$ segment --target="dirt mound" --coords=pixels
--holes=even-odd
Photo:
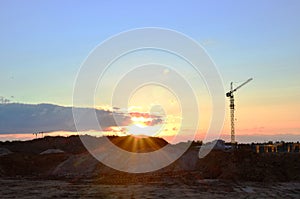
[[[168,144],[164,139],[155,137],[139,136],[124,136],[120,137],[116,136],[110,136],[108,137],[111,142],[117,146],[127,151],[132,152],[139,153],[143,153],[155,151],[160,149]]]
[[[65,152],[59,149],[47,149],[47,150],[40,153],[41,155],[48,154],[64,153]]]
[[[55,176],[64,177],[70,177],[74,176],[79,177],[91,177],[94,175],[96,167],[99,162],[95,159],[88,153],[83,153],[85,154],[73,155],[71,156],[67,159],[59,164],[51,174]]]
[[[59,164],[68,158],[68,155],[63,153],[61,154],[50,154],[40,155],[21,153],[13,153],[8,155],[2,156],[0,158],[0,169],[2,174],[0,175],[5,176],[13,177],[16,176],[26,176],[30,177],[39,176],[46,176],[50,174],[58,165]]]
[[[257,154],[249,150],[246,151],[242,150],[238,150],[233,152],[213,151],[206,156],[202,159],[198,160],[196,170],[201,174],[203,178],[216,179],[221,179],[243,181],[249,181],[266,182],[279,181],[283,182],[288,181],[300,181],[300,154],[298,153],[265,154]]]
[[[92,178],[103,179],[106,183],[110,178],[114,179],[118,178],[118,182],[113,181],[112,183],[144,181],[146,182],[159,181],[167,181],[177,179],[190,183],[196,180],[207,179],[220,179],[242,181],[259,181],[263,182],[288,181],[300,181],[300,153],[287,153],[259,154],[255,153],[246,147],[242,149],[240,148],[234,151],[227,152],[218,150],[211,151],[208,155],[201,159],[198,156],[198,148],[192,147],[177,160],[170,165],[157,171],[145,174],[135,175],[117,171],[106,166],[99,162],[84,149],[78,136],[74,136],[67,138],[59,137],[39,139],[25,142],[10,142],[0,143],[0,146],[6,155],[0,156],[0,176],[28,176],[26,177],[39,176],[55,177]],[[156,150],[168,143],[161,138],[137,138],[128,136],[126,137],[110,137],[109,139],[118,146],[128,151],[141,153]],[[99,138],[88,137],[93,148],[99,146]],[[52,153],[53,151],[57,152],[59,148],[66,153]],[[45,149],[48,154],[40,155]]]
[[[58,149],[62,150],[67,153],[75,154],[79,154],[87,152],[79,136],[73,136],[67,137],[57,136],[53,137],[49,136],[44,137],[46,138],[42,138],[26,141],[0,142],[0,146],[9,150],[13,152],[30,153],[39,154],[49,149]],[[168,144],[164,139],[155,137],[147,137],[125,136],[108,136],[107,138],[114,144],[119,147],[125,150],[132,152],[142,153],[154,151],[159,149],[163,147]],[[97,145],[101,139],[107,139],[103,137],[98,138],[86,135],[83,135],[82,138],[87,140],[94,145],[92,148],[98,147]]]
[[[0,147],[3,147],[8,149],[13,152],[27,153],[38,154],[48,149],[59,149],[64,151],[67,153],[77,154],[81,153],[86,152],[86,150],[81,141],[79,136],[62,137],[60,136],[50,137],[52,136],[45,136],[47,137],[26,141],[14,141],[10,142],[8,141],[4,142],[0,142]]]
[[[0,156],[2,156],[7,155],[13,153],[11,151],[5,148],[0,148]]]

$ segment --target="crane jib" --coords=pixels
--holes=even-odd
[[[231,142],[234,146],[236,144],[235,137],[235,119],[234,114],[235,110],[234,97],[233,93],[246,84],[252,80],[253,80],[253,78],[249,78],[249,79],[234,89],[233,88],[233,82],[231,82],[230,87],[231,87],[230,91],[226,93],[226,97],[229,97],[230,99],[230,106],[229,104],[230,110],[231,126]]]

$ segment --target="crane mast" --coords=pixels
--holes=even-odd
[[[234,95],[233,93],[237,91],[240,88],[254,79],[252,78],[249,79],[234,89],[233,86],[233,82],[231,82],[230,87],[230,91],[226,93],[226,97],[229,97],[230,101],[230,106],[229,104],[230,110],[231,127],[231,143],[234,144],[236,143],[235,138],[235,115],[234,117],[235,112]]]

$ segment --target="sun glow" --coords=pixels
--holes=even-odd
[[[149,117],[148,118],[146,117],[131,117],[132,124],[137,126],[141,128],[143,128],[151,125],[153,119]]]
[[[171,137],[177,134],[178,130],[180,129],[181,121],[180,117],[181,115],[181,109],[180,104],[176,96],[169,90],[159,85],[151,85],[143,85],[135,91],[130,98],[128,102],[130,121],[131,122],[128,126],[127,130],[128,134],[135,135],[142,135],[162,137],[167,136]]]
[[[128,133],[136,135],[152,135],[161,128],[159,125],[153,125],[154,123],[154,117],[147,113],[132,112],[134,113],[130,113],[131,119],[131,123],[128,127]]]

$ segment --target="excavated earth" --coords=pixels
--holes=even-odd
[[[221,198],[225,197],[244,198],[300,198],[300,153],[255,154],[250,147],[228,152],[214,150],[202,159],[198,159],[198,149],[193,144],[183,156],[167,167],[154,172],[139,174],[131,174],[115,170],[104,165],[91,156],[83,146],[78,136],[70,137],[47,137],[30,141],[6,142],[0,142],[0,192],[1,198],[54,198],[73,198],[77,197],[104,198],[195,198],[203,197],[208,198]],[[153,145],[144,145],[136,152],[143,152],[154,151],[167,144],[162,138],[152,138],[151,143],[157,143]],[[126,148],[132,141],[132,137],[110,137],[111,142],[130,152],[131,148]]]

